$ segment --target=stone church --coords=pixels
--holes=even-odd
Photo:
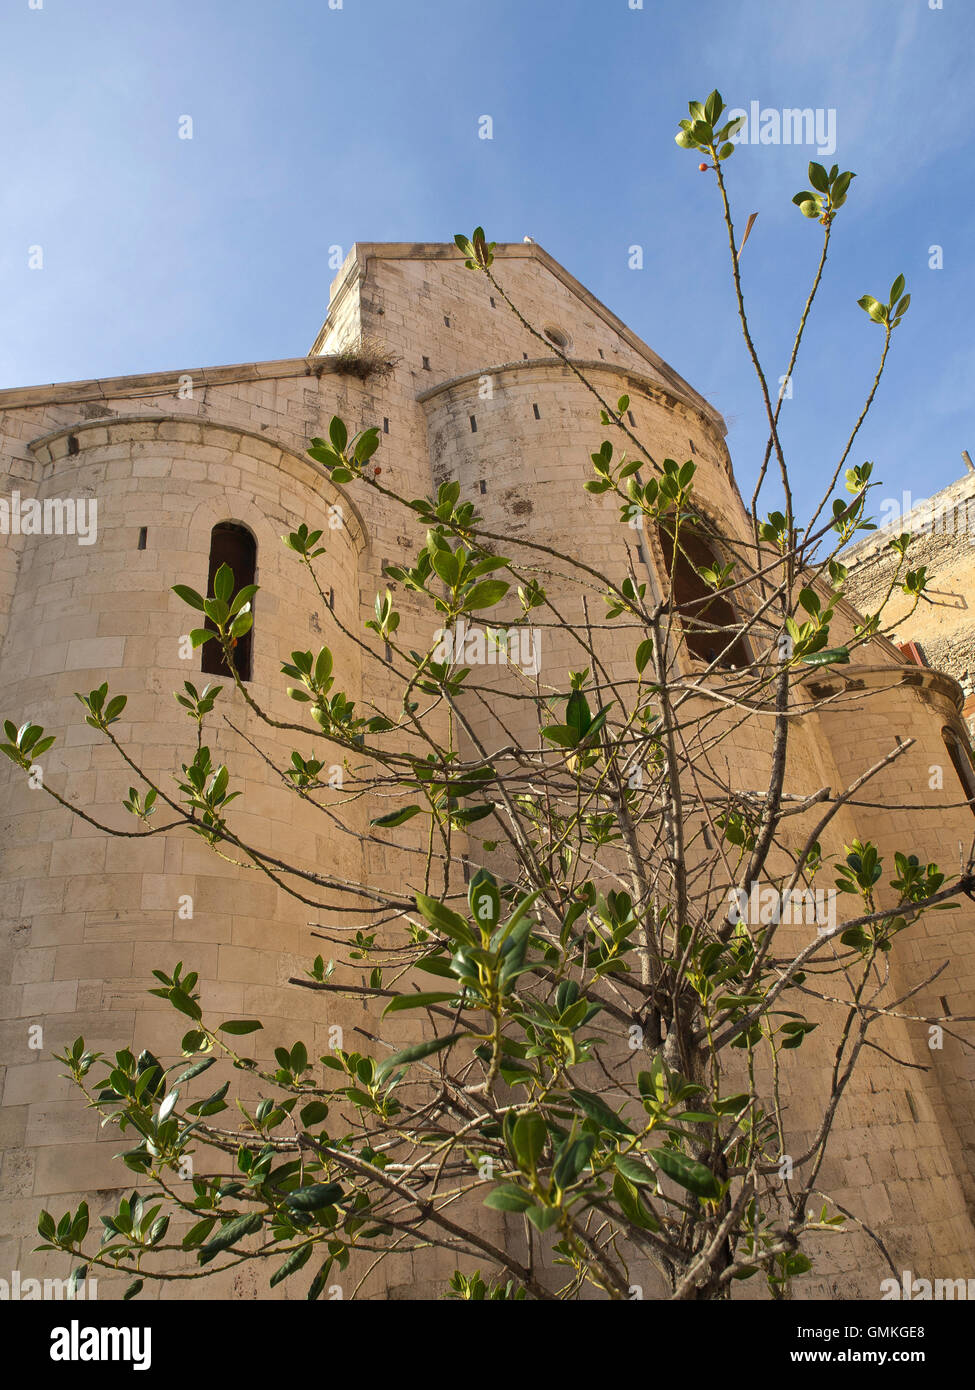
[[[187,609],[170,590],[177,582],[203,588],[220,554],[241,556],[261,584],[247,664],[256,699],[276,717],[293,714],[279,672],[292,649],[330,644],[349,694],[382,703],[357,644],[327,629],[319,596],[279,537],[304,523],[328,529],[328,606],[347,632],[361,633],[388,565],[407,562],[419,536],[367,490],[342,492],[305,451],[333,415],[382,430],[377,460],[395,491],[412,498],[453,477],[497,532],[539,538],[622,568],[628,539],[615,511],[583,493],[598,416],[583,384],[524,330],[450,244],[356,244],[334,280],[325,324],[305,357],[0,390],[0,441],[6,509],[0,512],[0,717],[40,723],[59,740],[43,758],[43,781],[101,823],[125,828],[122,804],[134,777],[106,740],[84,724],[75,696],[106,681],[129,700],[117,737],[140,765],[168,780],[188,754],[187,720],[171,694],[200,671],[200,652],[186,656]],[[102,1129],[51,1057],[80,1035],[102,1052],[137,1044],[171,1057],[180,1034],[171,1009],[146,994],[152,968],[182,961],[200,974],[204,1009],[265,1022],[264,1038],[327,1048],[329,1025],[365,1022],[363,1010],[290,986],[315,954],[306,907],[218,859],[193,835],[118,839],[73,816],[7,764],[0,771],[2,1072],[3,1226],[0,1272],[67,1274],[63,1262],[32,1254],[40,1208],[63,1212],[86,1196],[95,1215],[112,1207],[124,1179],[117,1134]],[[975,907],[927,916],[893,953],[898,995],[922,986],[899,1017],[886,1020],[841,1106],[821,1185],[880,1235],[898,1268],[937,1278],[968,1278],[975,1266],[975,1056],[952,1036],[932,1051],[922,1016],[975,1016]],[[909,735],[914,746],[872,782],[869,803],[843,808],[832,827],[838,845],[856,838],[905,846],[953,871],[972,840],[974,783],[957,681],[878,639],[869,658],[819,676],[816,694],[837,697],[803,727],[790,751],[789,788],[843,787]],[[635,427],[656,456],[697,460],[700,498],[732,533],[748,534],[719,412],[537,244],[499,245],[495,270],[528,319],[581,366],[610,400],[627,393]],[[322,830],[264,761],[217,723],[212,738],[245,788],[239,824],[273,852],[325,864],[352,883],[401,886],[407,873],[395,850]],[[799,1297],[876,1298],[889,1268],[855,1222],[849,1234],[825,1241]],[[797,1153],[812,1134],[833,1055],[826,1029],[805,1046],[786,1084]],[[285,763],[293,736],[260,729],[242,701],[228,696],[226,709],[241,732]],[[423,1297],[430,1278],[406,1258],[373,1296]],[[743,784],[768,780],[767,729],[736,749]],[[240,1297],[267,1298],[266,1272],[246,1272],[227,1287]],[[869,720],[850,717],[864,691],[871,695]],[[382,1025],[390,1042],[409,1035],[395,1018]],[[942,788],[930,789],[931,765],[948,768]],[[125,1279],[101,1283],[101,1297],[118,1296]],[[661,583],[659,555],[640,557]],[[922,983],[947,958],[952,964],[931,986]],[[570,656],[547,651],[547,673]]]

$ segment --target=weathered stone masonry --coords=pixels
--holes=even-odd
[[[147,770],[168,778],[187,758],[192,732],[171,694],[200,667],[178,656],[188,617],[171,584],[205,585],[210,529],[223,520],[247,526],[258,543],[253,693],[274,716],[293,715],[279,672],[293,647],[331,645],[340,684],[353,698],[384,702],[383,670],[337,632],[280,536],[303,522],[326,527],[330,507],[341,507],[342,527],[328,533],[328,579],[335,615],[357,632],[382,587],[381,566],[409,561],[421,537],[400,511],[386,511],[370,492],[345,495],[304,452],[336,412],[354,429],[379,424],[383,473],[400,494],[420,496],[445,477],[457,477],[496,531],[539,538],[622,574],[628,538],[612,504],[581,491],[600,430],[591,394],[514,319],[449,245],[356,245],[333,284],[328,319],[307,358],[0,391],[0,441],[7,496],[97,498],[98,543],[80,547],[72,535],[2,536],[0,563],[0,716],[38,721],[60,738],[45,760],[44,778],[100,819],[118,826],[132,774],[84,720],[74,694],[105,681],[130,700],[117,736]],[[0,1239],[0,1272],[64,1274],[63,1262],[31,1255],[39,1208],[65,1210],[86,1195],[96,1215],[114,1205],[122,1179],[117,1136],[100,1129],[50,1057],[79,1034],[105,1052],[137,1043],[172,1056],[180,1033],[170,1009],[146,994],[151,968],[181,959],[201,974],[204,1008],[264,1020],[263,1047],[304,1037],[312,1051],[327,1049],[329,1024],[376,1023],[355,1005],[330,1002],[286,984],[315,953],[305,909],[268,884],[220,862],[192,835],[138,843],[106,837],[46,799],[10,767],[1,771],[3,1081],[0,1133],[6,1236]],[[975,1263],[975,1110],[971,1056],[953,1041],[931,1054],[923,1026],[892,1020],[878,1036],[889,1053],[924,1066],[908,1072],[872,1051],[841,1107],[823,1185],[878,1229],[899,1266],[929,1277],[969,1277]],[[960,690],[950,678],[907,665],[891,643],[877,642],[873,664],[819,678],[836,702],[794,740],[787,789],[840,788],[909,733],[918,743],[872,784],[871,801],[923,802],[925,811],[844,810],[832,827],[836,844],[858,835],[944,861],[974,825],[954,786],[928,791],[927,767],[944,758],[943,726],[960,728]],[[611,398],[627,392],[639,434],[657,457],[696,458],[701,501],[732,530],[746,527],[718,412],[537,245],[498,246],[497,272],[528,319],[559,337]],[[245,788],[238,821],[244,834],[287,858],[325,862],[354,881],[403,890],[413,871],[408,853],[371,846],[307,816],[261,759],[216,722],[210,742]],[[970,906],[925,922],[894,954],[902,992],[950,955],[951,971],[912,1001],[918,1012],[975,1014],[975,934]],[[806,1295],[876,1297],[887,1271],[870,1239],[858,1231],[825,1245]],[[785,1072],[791,1141],[799,1153],[820,1115],[836,1035],[821,1027]],[[377,1297],[421,1297],[450,1267],[399,1256],[368,1288]],[[759,722],[743,731],[736,748],[742,785],[768,781],[769,729]],[[380,341],[396,366],[362,379],[336,368],[362,339]],[[242,731],[283,764],[292,742],[262,728],[235,697],[231,710]],[[266,1271],[247,1271],[216,1292],[266,1298]],[[552,680],[575,654],[557,643],[544,656]],[[410,1024],[386,1019],[381,1034],[392,1043],[408,1038]],[[44,1050],[28,1048],[28,1027],[43,1024]],[[179,895],[193,896],[192,921],[176,914]],[[869,689],[870,722],[854,717]],[[403,600],[405,636],[418,618]],[[124,1287],[101,1279],[103,1298]]]

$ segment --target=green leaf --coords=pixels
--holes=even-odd
[[[569,1093],[587,1117],[612,1133],[632,1134],[633,1130],[628,1123],[614,1112],[601,1098],[586,1091],[576,1088]]]
[[[106,723],[111,722],[123,711],[127,703],[127,697],[123,695],[118,695],[111,700],[105,710],[104,716]],[[37,730],[37,737],[43,731],[39,728]]]
[[[77,1244],[83,1241],[89,1229],[89,1210],[87,1202],[82,1202],[79,1207],[74,1219],[71,1233],[73,1242]],[[83,1269],[75,1272],[78,1278],[83,1277]]]
[[[580,742],[586,735],[590,728],[592,721],[592,714],[587,700],[582,690],[574,690],[568,700],[566,710],[566,725],[577,733],[576,742]]]
[[[514,1126],[512,1139],[515,1155],[520,1167],[528,1171],[534,1170],[543,1153],[548,1135],[547,1127],[540,1115],[530,1113],[519,1116]]]
[[[256,584],[245,586],[236,594],[230,607],[230,612],[232,616],[237,615],[245,605],[249,603],[260,587]]]
[[[303,1267],[310,1257],[313,1247],[311,1243],[307,1243],[294,1250],[269,1279],[269,1287],[275,1286]]]
[[[195,1224],[184,1236],[181,1243],[183,1249],[188,1250],[199,1246],[210,1233],[216,1223],[216,1218],[208,1217]]]
[[[552,1176],[557,1186],[564,1190],[576,1180],[587,1164],[597,1143],[596,1135],[586,1134],[564,1146],[554,1167]]]
[[[368,461],[377,451],[380,446],[379,427],[375,426],[363,431],[356,443],[354,454],[355,460],[360,465]]]
[[[491,1192],[485,1200],[484,1205],[496,1210],[512,1212],[523,1212],[533,1205],[533,1200],[531,1196],[513,1184],[501,1184]]]
[[[202,1012],[195,1000],[179,988],[174,988],[169,991],[169,998],[174,1007],[191,1018],[198,1020],[202,1017]]]
[[[558,1222],[561,1210],[557,1207],[542,1207],[534,1205],[525,1210],[527,1217],[540,1232],[545,1232]]]
[[[213,594],[214,598],[228,604],[233,592],[235,579],[233,571],[229,565],[222,563],[217,570],[213,582]]]
[[[321,1101],[312,1101],[301,1108],[300,1115],[302,1124],[308,1127],[321,1123],[328,1115],[328,1105]]]
[[[646,667],[653,653],[653,639],[647,638],[638,646],[635,658],[635,662],[638,673],[642,674]]]
[[[825,168],[818,163],[810,162],[808,169],[809,178],[813,188],[819,192],[824,194],[828,192],[829,186],[828,177]]]
[[[857,302],[860,307],[864,310],[873,321],[880,323],[886,321],[887,311],[886,307],[873,297],[869,295],[864,295]]]
[[[441,978],[453,978],[449,960],[443,955],[436,954],[424,958],[416,962],[415,968]]]
[[[420,1043],[407,1048],[385,1059],[377,1068],[375,1078],[377,1085],[382,1084],[392,1071],[402,1066],[409,1066],[413,1061],[421,1060],[435,1053],[450,1047],[460,1039],[469,1035],[464,1031],[458,1031],[451,1034]]]
[[[468,808],[458,812],[451,813],[451,821],[454,826],[463,828],[480,820],[493,813],[495,806],[493,802],[484,806]]]
[[[330,1256],[319,1269],[314,1278],[306,1296],[307,1301],[316,1301],[324,1289],[334,1260],[334,1256]]]
[[[263,1029],[262,1023],[256,1020],[230,1020],[219,1025],[218,1030],[234,1035],[245,1035]]]
[[[222,1251],[228,1249],[239,1241],[261,1229],[263,1216],[258,1212],[253,1212],[233,1219],[220,1228],[210,1241],[200,1249],[198,1259],[201,1264],[207,1263]]]
[[[414,1008],[425,1007],[431,1004],[438,1003],[457,998],[458,988],[451,991],[434,991],[400,995],[390,1001],[383,1011],[383,1017],[391,1013],[400,1012]]]
[[[160,1106],[158,1114],[158,1119],[160,1123],[167,1119],[174,1109],[179,1097],[179,1093],[178,1089],[173,1089],[164,1099]]]
[[[721,1195],[721,1185],[711,1171],[701,1163],[673,1149],[658,1149],[651,1151],[650,1157],[665,1174],[687,1190],[702,1198],[717,1200]]]
[[[184,585],[176,585],[171,588],[183,601],[199,611],[203,611],[204,607],[204,602],[203,597],[194,590]]]
[[[627,1181],[636,1185],[656,1186],[656,1176],[646,1164],[629,1154],[617,1153],[614,1157],[614,1165]]]
[[[850,660],[849,650],[845,647],[833,649],[828,649],[813,653],[803,658],[803,663],[812,666],[818,666],[834,664],[847,664]]]
[[[417,908],[428,922],[449,937],[470,944],[474,940],[467,922],[458,914],[438,901],[418,892],[416,896]]]
[[[851,182],[856,175],[851,172],[842,172],[836,178],[833,187],[833,205],[838,207],[845,198]]]
[[[335,450],[340,453],[344,451],[348,440],[348,431],[346,426],[339,416],[332,416],[329,425],[329,437]]]
[[[574,749],[579,741],[577,730],[565,725],[556,725],[541,729],[542,736],[561,747],[568,749]]]
[[[433,553],[432,560],[433,569],[449,588],[454,588],[458,581],[461,570],[460,560],[455,554],[447,550],[438,549]]]
[[[471,882],[468,895],[469,905],[476,925],[488,932],[492,932],[500,919],[501,905],[500,893],[496,883],[491,875],[482,870],[475,875]]]
[[[659,1224],[648,1209],[643,1204],[633,1186],[618,1173],[613,1182],[613,1193],[625,1217],[633,1224],[643,1229],[659,1230]]]
[[[463,609],[467,611],[489,607],[498,603],[507,593],[510,587],[509,583],[499,580],[485,580],[476,584],[463,596]]]
[[[712,1102],[713,1109],[718,1115],[738,1114],[748,1102],[750,1098],[747,1093],[739,1093],[732,1096],[719,1099]]]
[[[370,821],[370,826],[387,828],[399,826],[409,820],[421,811],[421,807],[415,804],[411,804],[396,811]]]
[[[286,1197],[286,1205],[294,1210],[303,1211],[313,1211],[335,1204],[344,1194],[341,1185],[333,1182],[325,1184],[317,1183],[298,1188]]]

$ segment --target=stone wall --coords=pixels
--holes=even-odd
[[[75,696],[104,680],[130,700],[116,734],[135,758],[165,778],[192,756],[193,729],[170,694],[199,673],[199,658],[181,659],[178,642],[192,621],[170,585],[205,586],[210,527],[228,519],[248,526],[258,545],[252,697],[276,718],[295,718],[278,671],[294,647],[333,647],[337,684],[363,705],[383,708],[392,694],[383,668],[356,644],[388,564],[410,564],[424,536],[411,517],[367,489],[344,494],[304,452],[336,412],[354,429],[380,425],[382,481],[408,497],[429,493],[442,479],[457,477],[496,533],[530,562],[529,541],[566,549],[620,576],[634,562],[660,587],[657,549],[620,525],[615,505],[582,493],[589,453],[603,438],[596,401],[578,377],[515,320],[497,293],[447,246],[356,246],[335,281],[330,315],[308,358],[0,392],[0,441],[8,494],[97,498],[99,541],[87,548],[70,536],[4,537],[0,566],[0,717],[41,722],[60,739],[44,760],[44,779],[105,825],[132,828],[119,802],[135,779],[113,748],[85,724]],[[113,839],[52,803],[11,768],[1,770],[3,903],[3,1178],[9,1221],[0,1266],[63,1274],[63,1266],[29,1255],[39,1207],[63,1210],[86,1194],[96,1215],[116,1204],[118,1139],[87,1113],[49,1055],[83,1031],[90,1045],[110,1051],[137,1043],[171,1056],[180,1031],[174,1014],[146,995],[151,968],[183,961],[201,974],[204,1006],[266,1022],[259,1055],[298,1038],[325,1052],[331,1025],[369,1027],[394,1047],[415,1040],[415,1027],[290,985],[320,948],[309,928],[323,917],[249,871],[221,863],[195,836]],[[932,1063],[923,1027],[907,1018],[887,1022],[878,1035],[890,1056],[871,1051],[841,1108],[823,1181],[877,1228],[906,1267],[951,1278],[969,1273],[975,1245],[964,1189],[973,1142],[970,1068],[954,1044]],[[969,809],[927,789],[926,762],[937,755],[942,724],[958,718],[952,682],[910,684],[898,652],[879,641],[874,676],[848,671],[833,708],[794,741],[788,790],[843,786],[907,733],[919,743],[864,800],[902,793],[924,809],[888,819],[881,808],[850,805],[835,819],[825,848],[839,848],[857,835],[938,858],[972,827]],[[607,401],[629,393],[633,426],[657,457],[696,458],[701,503],[727,527],[747,534],[719,414],[538,246],[498,247],[497,275],[527,318],[558,335]],[[281,763],[295,743],[291,732],[267,730],[237,694],[224,693],[225,711],[253,748],[219,720],[211,743],[244,786],[233,823],[251,842],[348,882],[407,893],[420,886],[421,833],[408,824],[389,839],[366,824],[390,807],[335,802],[338,818],[316,815],[287,794],[261,752]],[[975,1014],[968,905],[916,939],[896,968],[910,990],[948,953],[955,964],[914,1002]],[[813,1132],[837,1039],[833,1020],[787,1063],[789,1138],[798,1153]],[[870,1238],[859,1232],[824,1246],[813,1292],[875,1297],[885,1269]],[[454,1262],[401,1256],[372,1277],[365,1291],[393,1298],[429,1295]],[[737,784],[760,789],[769,779],[770,720],[755,718],[734,736]],[[279,537],[302,522],[326,528],[325,606]],[[396,365],[362,380],[336,371],[335,354],[365,338],[382,341]],[[544,682],[556,691],[580,662],[571,638],[553,632],[544,649]],[[428,644],[430,617],[398,589],[404,645]],[[263,1270],[229,1282],[237,1296],[268,1297]],[[359,899],[338,892],[327,920],[354,925]],[[623,680],[632,673],[632,653],[608,645],[606,666]],[[472,727],[489,743],[495,734],[488,713],[471,709]],[[28,1027],[43,1023],[44,1050],[28,1048]],[[192,920],[177,915],[184,894],[193,898]],[[912,1062],[908,1082],[892,1056]],[[860,706],[869,697],[869,738]]]
[[[928,499],[917,501],[891,523],[884,514],[882,528],[860,540],[843,557],[849,568],[847,594],[863,612],[875,612],[894,584],[884,622],[895,626],[894,641],[920,644],[925,663],[956,678],[968,698],[965,713],[971,731],[975,700],[975,600],[975,474],[969,472]],[[929,586],[919,604],[899,590],[905,570],[927,567]],[[914,536],[898,576],[898,556],[889,549],[890,539],[908,531]]]

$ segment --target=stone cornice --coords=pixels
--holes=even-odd
[[[334,356],[313,356],[202,368],[186,369],[12,388],[0,390],[0,411],[46,404],[61,405],[91,401],[104,402],[108,400],[159,394],[168,390],[175,394],[181,377],[189,377],[200,387],[298,377],[317,377],[339,371]]]
[[[823,693],[855,692],[864,688],[878,689],[902,686],[926,689],[939,695],[960,714],[964,701],[964,695],[958,682],[945,672],[911,663],[894,665],[867,665],[833,666],[811,669],[801,682],[805,686],[817,685],[823,689],[815,694],[821,699]]]
[[[442,381],[419,393],[415,399],[424,406],[439,395],[451,392],[469,383],[479,383],[483,376],[513,376],[524,370],[535,376],[549,374],[552,380],[561,381],[572,377],[571,367],[576,367],[581,371],[609,375],[663,395],[669,405],[680,405],[697,413],[712,430],[716,430],[713,414],[709,409],[702,409],[695,393],[685,394],[670,383],[649,373],[644,374],[628,365],[609,362],[599,359],[570,359],[570,367],[551,357],[523,359],[479,368]]]

